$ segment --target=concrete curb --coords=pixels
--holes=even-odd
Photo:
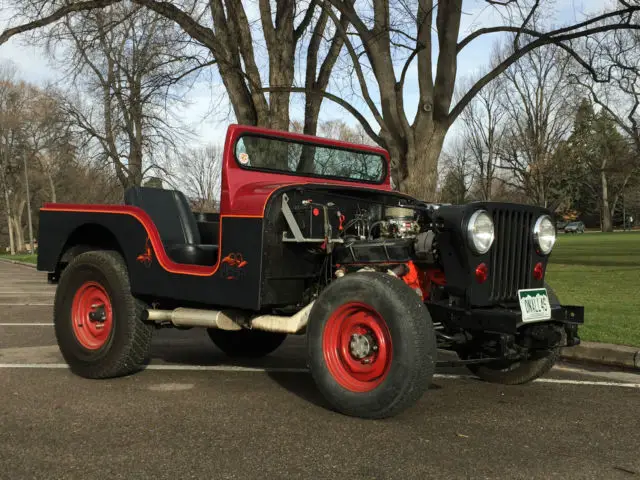
[[[37,268],[36,264],[14,260],[9,259],[5,258],[0,258],[0,262],[8,263],[25,266],[33,268]]]
[[[592,342],[582,342],[579,346],[563,348],[561,354],[561,358],[565,360],[627,368],[640,370],[640,348],[611,344]]]

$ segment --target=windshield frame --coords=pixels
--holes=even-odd
[[[342,146],[320,142],[307,141],[295,139],[263,133],[253,132],[242,132],[237,138],[234,143],[232,152],[235,163],[240,168],[247,171],[267,173],[297,177],[315,178],[319,179],[343,181],[358,184],[382,185],[386,182],[389,175],[389,160],[387,156],[378,151],[378,147],[371,147],[370,151],[365,144],[362,148]],[[237,145],[245,137],[262,138],[300,145],[306,145],[335,150],[340,150],[354,153],[367,154],[373,156],[379,157],[383,163],[383,173],[379,179],[375,181],[345,177],[335,175],[326,175],[304,172],[297,172],[261,167],[256,167],[244,165],[239,161],[237,154]]]

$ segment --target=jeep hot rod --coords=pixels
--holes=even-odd
[[[73,372],[87,378],[110,378],[139,371],[148,363],[153,330],[161,327],[205,328],[214,344],[231,357],[259,357],[273,352],[290,335],[306,335],[308,368],[320,391],[338,412],[368,418],[392,417],[416,402],[429,387],[436,365],[437,348],[457,352],[458,361],[483,380],[516,385],[534,380],[552,369],[561,347],[579,344],[578,327],[583,321],[583,307],[562,304],[544,278],[557,234],[549,211],[536,206],[488,202],[453,205],[430,204],[391,189],[388,152],[379,148],[284,132],[232,124],[227,133],[223,155],[220,213],[196,213],[181,191],[133,186],[125,191],[122,205],[44,204],[40,214],[38,269],[47,272],[49,282],[57,284],[54,308],[55,333],[61,353]]]

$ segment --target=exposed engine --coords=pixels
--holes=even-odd
[[[282,204],[282,211],[290,230],[283,233],[283,242],[304,243],[309,246],[315,243],[318,247],[312,247],[319,253],[332,253],[335,264],[395,264],[416,261],[423,264],[434,264],[438,262],[436,240],[437,234],[431,219],[436,206],[389,205],[385,202],[359,201],[353,198],[341,198],[337,194],[330,199],[320,198],[317,194],[313,200],[307,195],[290,198],[284,194]]]
[[[364,210],[354,214],[352,218],[344,222],[340,235],[346,239],[373,240],[381,238],[395,239],[404,238],[412,238],[419,234],[421,229],[418,212],[410,207],[389,207],[377,208],[372,211]],[[338,211],[338,215],[345,217],[342,212]]]
[[[384,219],[379,221],[380,225],[380,237],[389,238],[404,238],[413,237],[420,232],[420,225],[416,217],[416,211],[412,209],[403,207],[386,207],[384,213]]]

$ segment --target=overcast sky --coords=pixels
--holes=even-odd
[[[212,85],[204,81],[197,84],[188,96],[189,105],[182,113],[183,119],[195,128],[201,143],[223,143],[224,133],[229,120],[226,114],[229,110],[220,85]],[[42,86],[50,82],[64,86],[60,75],[39,49],[24,44],[24,39],[14,38],[0,47],[0,64],[10,60],[17,67],[19,78]],[[494,43],[500,39],[496,36],[484,36],[466,47],[459,57],[458,70],[458,78],[477,75],[487,65]],[[469,32],[481,27],[499,23],[499,19],[494,8],[488,6],[484,0],[465,0],[460,37],[466,36]],[[556,0],[549,3],[555,4],[552,18],[553,24],[563,24],[572,23],[583,18],[585,12],[603,8],[603,0]],[[417,104],[417,75],[415,69],[407,76],[405,105],[409,106]],[[350,123],[356,122],[349,118],[349,114],[325,100],[321,117],[325,119],[344,119]],[[11,14],[5,0],[0,0],[0,30],[4,29]],[[301,102],[297,101],[292,110],[292,116],[301,116]],[[213,101],[221,101],[222,104],[213,105]],[[206,115],[213,109],[216,115]]]

